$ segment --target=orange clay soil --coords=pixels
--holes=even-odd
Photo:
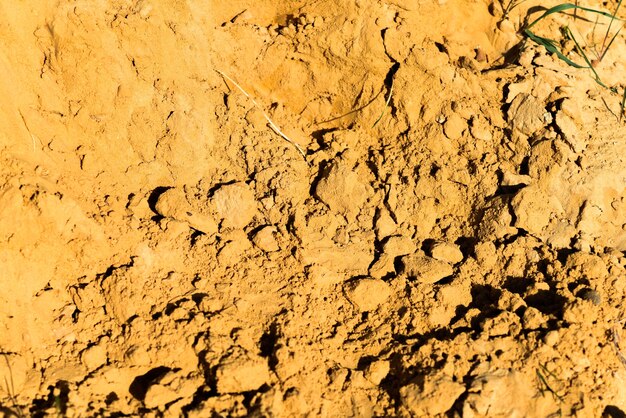
[[[528,0],[504,17],[501,5],[481,0],[229,0],[100,0],[14,1],[0,4],[0,352],[0,412],[6,416],[286,417],[301,416],[624,417],[626,404],[626,120],[619,118],[621,97],[595,84],[588,70],[573,69],[520,35],[520,26],[557,2]],[[598,68],[607,84],[624,88],[626,45],[621,33]],[[556,14],[535,29],[560,39],[559,26],[569,22],[590,49],[606,21],[592,31],[580,12],[576,18]],[[267,117],[295,144],[290,144],[269,126]]]

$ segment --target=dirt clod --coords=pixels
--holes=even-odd
[[[432,258],[418,253],[402,257],[403,270],[408,276],[417,280],[422,283],[426,283],[431,284],[439,281],[453,274],[453,268],[449,263]]]
[[[251,356],[244,354],[239,355],[233,354],[221,360],[218,365],[215,373],[216,389],[219,394],[238,393],[246,392],[256,390],[270,380],[269,369],[266,361],[259,357]]]
[[[347,283],[346,288],[346,294],[349,300],[362,311],[368,311],[375,310],[389,298],[391,294],[391,290],[388,284],[381,280],[369,278],[363,278]]]

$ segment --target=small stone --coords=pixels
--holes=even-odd
[[[265,252],[274,252],[279,250],[280,248],[276,239],[275,235],[277,231],[276,227],[272,226],[265,226],[255,233],[252,239],[253,243],[259,248]]]
[[[567,99],[562,102],[560,111],[557,113],[555,122],[562,134],[564,139],[572,146],[577,153],[581,153],[587,146],[576,121],[582,121],[583,119],[582,113],[578,101],[570,99]]]
[[[368,188],[359,178],[356,172],[347,164],[343,162],[333,161],[328,168],[324,170],[320,179],[315,188],[315,195],[333,211],[352,219],[356,217],[368,196]]]
[[[545,115],[546,111],[544,105],[536,98],[529,94],[521,93],[516,96],[513,100],[507,112],[507,118],[514,129],[527,136],[531,135],[546,125]]]
[[[254,191],[244,182],[223,185],[217,189],[213,195],[212,199],[217,211],[223,220],[226,228],[243,228],[251,222],[257,210],[257,203],[255,199]]]
[[[171,188],[160,194],[155,205],[155,211],[160,215],[166,218],[170,218],[177,221],[185,222],[191,227],[206,234],[215,234],[217,231],[217,223],[211,216],[200,213],[191,207],[183,190],[176,188]]]
[[[249,111],[245,118],[247,123],[257,129],[261,129],[267,125],[267,121],[263,113],[260,109],[253,108],[253,109]]]
[[[417,245],[410,239],[406,237],[402,236],[391,236],[384,242],[383,247],[383,252],[393,257],[406,255],[414,253],[417,249]]]
[[[490,123],[483,117],[472,117],[470,127],[470,132],[473,137],[479,140],[484,141],[490,141],[493,139],[492,130],[493,129]]]
[[[219,264],[228,265],[234,265],[238,263],[245,252],[252,248],[252,245],[248,239],[247,235],[241,230],[233,230],[226,234],[222,237],[224,242],[223,246],[219,251],[217,256]]]
[[[380,241],[396,232],[397,226],[395,222],[387,210],[383,208],[378,211],[375,218],[375,228],[376,236]]]
[[[478,243],[474,248],[474,252],[477,260],[483,267],[490,268],[494,267],[498,259],[497,250],[494,243],[489,241]]]
[[[581,299],[592,302],[594,305],[599,306],[601,303],[601,295],[595,290],[588,288],[584,288],[586,289],[581,290],[578,295]]]
[[[475,57],[474,57],[477,62],[487,62],[488,60],[488,56],[486,52],[481,48],[480,47],[475,49]]]
[[[576,300],[569,303],[565,306],[563,314],[563,320],[571,324],[580,324],[585,323],[590,324],[597,320],[597,313],[595,309],[590,309],[587,301]]]
[[[168,233],[169,237],[174,238],[179,236],[184,233],[188,232],[190,227],[189,223],[183,221],[179,221],[172,218],[165,218],[159,222],[160,228]]]
[[[537,309],[533,307],[527,307],[524,312],[522,318],[522,322],[524,329],[529,330],[534,330],[538,329],[544,325],[547,321],[544,315]]]
[[[373,265],[369,269],[369,274],[374,278],[379,279],[384,277],[390,274],[395,273],[395,258],[389,255],[390,254],[382,253]]]
[[[443,414],[450,410],[460,395],[464,393],[466,389],[462,383],[455,382],[448,377],[438,377],[424,376],[423,386],[413,383],[400,388],[400,396],[402,404],[410,413],[413,416],[434,416]]]
[[[551,403],[543,401],[542,397],[537,397],[532,378],[518,372],[499,369],[485,362],[475,368],[480,369],[470,382],[467,391],[467,395],[463,401],[461,416],[465,418],[496,417],[552,416],[550,409],[545,409],[546,406],[551,407]],[[535,411],[542,411],[536,415]]]
[[[158,384],[154,384],[149,386],[146,392],[145,396],[144,403],[147,408],[157,408],[165,405],[170,403],[174,401],[180,397],[179,393],[166,386]]]
[[[435,283],[453,274],[453,269],[451,265],[446,262],[418,254],[413,254],[402,257],[402,262],[404,267],[404,271],[409,277],[416,278],[419,282],[431,284]]]
[[[485,319],[481,324],[483,331],[490,337],[504,336],[508,335],[515,336],[521,331],[521,326],[519,322],[519,318],[514,312],[503,311],[495,317]]]
[[[84,365],[91,371],[96,369],[105,364],[107,360],[107,356],[106,349],[98,345],[87,348],[83,351],[81,355],[81,359]]]
[[[451,243],[441,242],[437,242],[430,248],[430,254],[433,258],[437,260],[444,261],[451,264],[456,264],[462,261],[464,257],[460,249],[457,245]]]
[[[510,234],[516,233],[517,229],[512,226],[510,226],[513,220],[509,207],[509,198],[504,196],[498,196],[492,200],[490,204],[485,208],[479,227],[478,236],[481,241],[491,241],[500,239]]]
[[[512,173],[508,171],[503,171],[502,177],[501,186],[510,186],[529,185],[533,179],[528,175],[523,175]]]
[[[353,304],[362,311],[371,311],[376,309],[388,299],[391,294],[391,290],[388,284],[380,279],[368,278],[363,278],[347,283],[345,290],[346,295],[348,299]]]
[[[270,380],[270,372],[267,363],[263,358],[240,353],[241,354],[232,354],[222,359],[217,367],[215,376],[218,394],[239,393],[256,390],[266,383]]]
[[[544,337],[544,343],[549,346],[555,346],[558,342],[560,338],[559,332],[556,330],[552,330],[547,333]]]
[[[553,216],[561,211],[560,205],[554,196],[548,196],[544,190],[534,186],[527,186],[519,191],[513,198],[511,202],[511,206],[516,218],[514,224],[517,228],[523,229],[533,235],[540,237],[544,235],[546,227],[549,225]]]
[[[365,372],[365,377],[367,380],[375,385],[379,385],[383,379],[387,376],[390,370],[390,365],[389,361],[382,360],[371,363],[366,369]]]
[[[566,264],[566,268],[569,270],[576,270],[580,272],[580,274],[591,278],[605,278],[609,273],[608,268],[604,260],[596,255],[585,252],[578,251],[568,256]]]
[[[467,123],[461,116],[454,112],[446,121],[444,124],[444,133],[449,139],[453,140],[460,139],[467,128]]]
[[[582,138],[580,131],[576,123],[572,118],[572,117],[562,111],[559,111],[556,116],[556,124],[561,132],[564,140],[574,148],[575,152],[580,153],[585,149],[586,145]]]

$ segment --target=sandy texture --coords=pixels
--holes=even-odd
[[[457,416],[470,417],[625,416],[626,397],[626,125],[616,117],[620,98],[599,87],[584,70],[572,69],[528,41],[516,56],[521,36],[516,33],[529,8],[557,3],[528,1],[504,18],[500,6],[481,0],[306,1],[60,0],[6,2],[0,6],[0,93],[0,410],[6,416],[278,416]],[[601,66],[612,86],[623,81],[626,48],[621,34]],[[306,155],[268,126],[268,116]],[[560,16],[545,31],[557,32]]]

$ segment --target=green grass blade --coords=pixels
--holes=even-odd
[[[526,27],[529,29],[542,20],[546,18],[546,17],[555,13],[561,13],[572,9],[585,11],[602,15],[613,19],[620,20],[613,14],[599,10],[576,5],[569,3],[565,3],[553,7],[549,9],[542,15]]]
[[[609,47],[611,43],[612,43],[615,37],[611,40],[610,44],[605,48],[606,43],[613,23],[616,18],[618,12],[622,2],[622,0],[619,0],[619,1],[609,23],[609,25],[606,32],[605,37],[602,44],[602,48],[604,52],[602,55],[604,56],[604,54]]]
[[[603,49],[599,59],[601,62],[602,60],[608,51],[615,40],[621,31],[622,29],[621,27],[615,34],[610,41],[606,47],[603,46]]]
[[[580,67],[583,68],[589,68],[593,72],[594,76],[596,82],[603,87],[610,88],[602,82],[600,77],[582,48],[569,28],[570,27],[565,27],[565,31],[568,37],[573,40],[574,43],[578,52],[583,58],[587,64],[587,67]]]
[[[555,41],[548,38],[542,37],[530,30],[532,27],[550,15],[557,13],[563,13],[568,10],[580,10],[600,15],[611,18],[611,22],[609,25],[609,31],[613,21],[622,19],[617,18],[616,14],[620,7],[623,0],[619,0],[614,14],[599,10],[568,3],[560,4],[545,11],[542,15],[527,26],[524,30],[524,34],[533,41],[542,46],[549,52],[555,54],[560,59],[572,67],[581,69],[588,68],[593,72],[595,81],[603,87],[608,88],[603,82],[584,51],[569,28],[565,26],[564,31],[567,37],[574,41],[578,54],[585,60],[586,66],[577,63],[565,56],[557,46]],[[602,53],[599,59],[601,59],[617,37],[621,30],[621,27],[612,38],[607,46],[603,48]],[[608,30],[606,35],[604,40],[608,39]]]
[[[622,103],[620,107],[619,117],[620,123],[622,120],[623,115],[624,117],[624,109],[626,106],[626,87],[624,87],[624,93],[622,96]]]
[[[563,54],[555,44],[555,41],[551,40],[547,38],[541,37],[535,34],[531,31],[527,29],[523,30],[527,36],[532,40],[538,44],[544,47],[548,52],[556,54],[561,60],[565,62],[569,65],[575,68],[588,68],[573,61]]]

